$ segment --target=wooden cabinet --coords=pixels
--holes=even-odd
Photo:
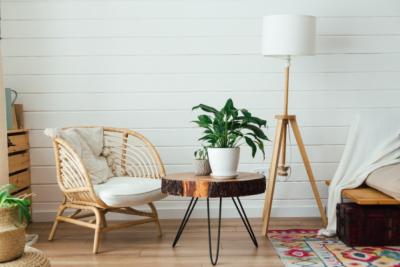
[[[400,207],[397,205],[359,205],[355,203],[341,203],[337,205],[337,235],[339,239],[349,246],[396,246],[400,245]]]
[[[9,183],[16,186],[15,194],[22,194],[22,192],[30,192],[31,190],[30,162],[29,145],[29,134],[28,130],[24,129],[20,129],[16,130],[9,130],[7,134],[8,138],[8,154],[9,176]]]

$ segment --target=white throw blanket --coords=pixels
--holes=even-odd
[[[379,168],[388,165],[400,162],[400,112],[397,110],[376,110],[363,112],[359,114],[350,128],[345,148],[337,170],[333,178],[329,187],[329,196],[327,206],[328,225],[326,229],[321,229],[319,234],[331,236],[336,234],[336,206],[341,200],[341,191],[344,189],[350,189],[358,187],[363,183],[370,173]]]
[[[106,159],[103,155],[104,140],[103,127],[90,127],[88,128],[69,128],[64,130],[58,129],[46,129],[44,133],[52,138],[58,137],[64,140],[71,145],[74,150],[82,160],[83,164],[91,177],[93,184],[99,184],[107,181],[111,177],[113,176],[112,172],[107,163]]]

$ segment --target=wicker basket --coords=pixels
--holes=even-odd
[[[25,245],[25,225],[19,224],[18,221],[18,209],[15,207],[11,208],[0,208],[0,262],[4,262],[12,260],[18,258],[23,254]]]
[[[27,246],[26,245],[25,250],[25,251],[22,256],[16,260],[1,264],[0,265],[2,267],[49,267],[51,266],[49,261],[44,253],[34,248]]]

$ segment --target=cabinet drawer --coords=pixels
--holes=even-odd
[[[23,153],[20,153],[11,155],[8,157],[9,163],[9,171],[10,175],[12,173],[26,169],[28,169],[30,165],[30,161],[29,152],[27,151]]]
[[[14,174],[9,177],[9,183],[15,185],[17,188],[13,191],[18,191],[25,188],[29,187],[31,183],[30,172],[29,170],[25,170],[25,171]]]
[[[20,151],[27,150],[29,147],[29,140],[28,133],[26,132],[24,133],[9,134],[8,137],[9,142],[8,153],[12,153]]]

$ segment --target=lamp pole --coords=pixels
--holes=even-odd
[[[288,110],[289,92],[289,76],[291,59],[290,56],[287,56],[286,58],[285,75],[284,93],[284,115],[288,115]]]
[[[277,172],[278,172],[278,175],[283,176],[288,176],[288,171],[290,167],[286,165],[286,147],[287,133],[287,129],[289,125],[287,120],[283,121],[283,125],[284,131],[282,132],[281,151],[280,161]],[[286,64],[284,72],[284,110],[283,115],[286,116],[288,115],[289,92],[289,78],[290,68],[291,58],[292,57],[288,56],[284,59],[286,60]]]

